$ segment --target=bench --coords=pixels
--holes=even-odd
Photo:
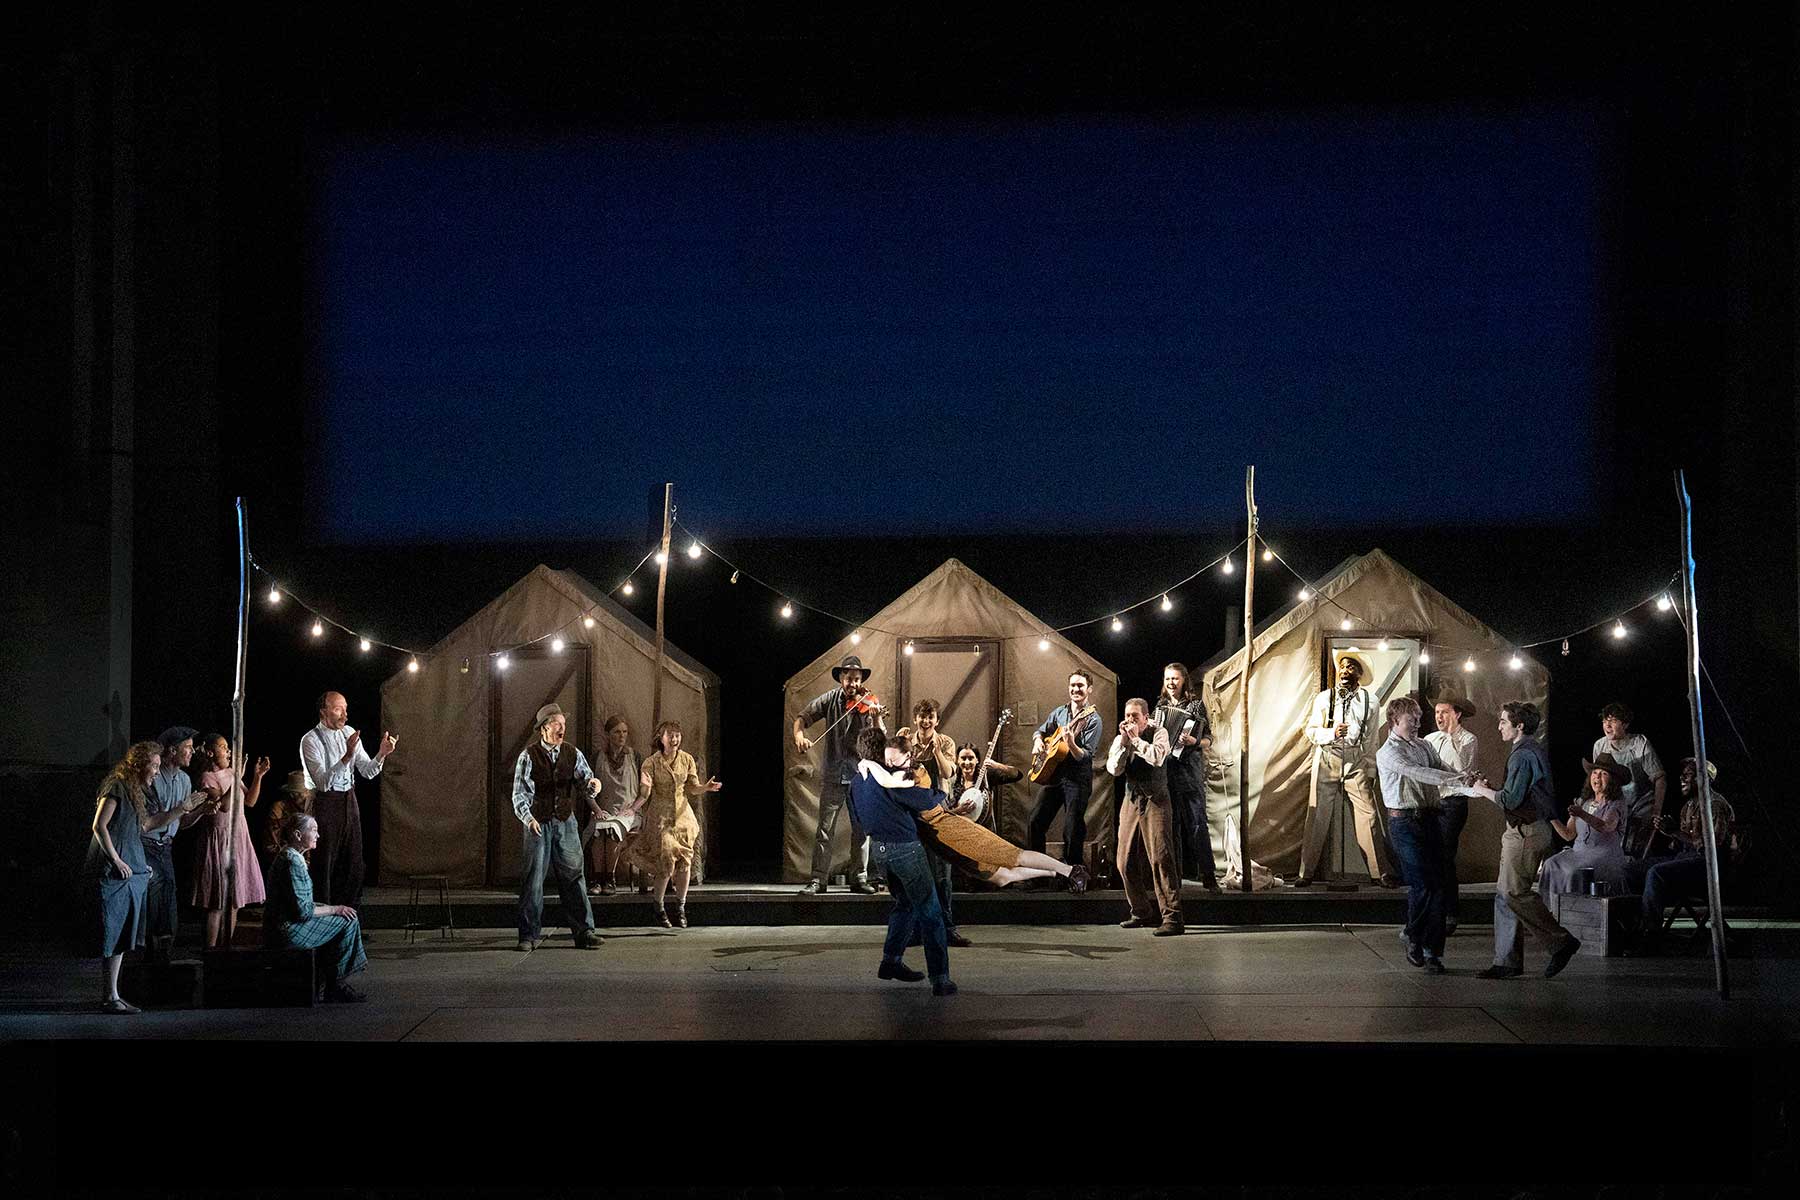
[[[202,964],[203,1008],[228,1008],[310,1006],[317,1002],[315,951],[308,949],[282,948],[208,950],[204,954]]]

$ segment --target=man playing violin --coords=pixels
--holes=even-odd
[[[885,732],[885,707],[864,687],[869,672],[857,655],[848,655],[831,673],[839,686],[812,699],[793,722],[792,737],[795,748],[804,756],[816,745],[804,731],[818,722],[825,721],[819,791],[819,818],[811,866],[811,880],[798,894],[811,896],[825,893],[832,863],[832,844],[839,815],[846,807],[857,764],[856,739],[861,730],[875,726]],[[868,879],[868,838],[853,807],[850,811],[851,860],[848,872],[852,892],[874,894],[877,890]]]
[[[1041,793],[1029,826],[1029,848],[1042,853],[1049,828],[1060,810],[1064,817],[1064,863],[1082,865],[1085,847],[1085,815],[1093,787],[1093,757],[1099,746],[1101,727],[1099,714],[1089,711],[1068,731],[1072,717],[1090,706],[1091,680],[1085,671],[1077,670],[1069,675],[1068,689],[1069,703],[1055,708],[1033,734],[1033,759],[1044,754],[1046,741],[1059,727],[1065,730],[1070,757]]]

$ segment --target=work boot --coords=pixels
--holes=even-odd
[[[926,979],[925,973],[906,966],[903,961],[897,960],[890,961],[884,959],[878,968],[878,978],[906,982],[917,982]]]

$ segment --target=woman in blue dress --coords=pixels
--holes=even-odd
[[[1626,809],[1621,787],[1629,778],[1629,771],[1604,752],[1593,761],[1583,760],[1586,782],[1581,799],[1569,806],[1566,822],[1551,821],[1558,836],[1571,840],[1574,844],[1544,860],[1538,889],[1547,902],[1551,894],[1576,891],[1576,873],[1584,868],[1594,868],[1596,881],[1616,888],[1624,883],[1626,861],[1623,844]]]
[[[161,747],[156,741],[133,744],[106,777],[98,793],[90,843],[84,866],[84,877],[98,901],[103,998],[100,1007],[103,1012],[122,1015],[137,1014],[142,1010],[122,999],[117,986],[124,953],[145,943],[146,900],[151,874],[143,849],[142,833],[162,827],[194,810],[205,797],[193,796],[175,808],[152,816],[146,812],[145,792],[161,766]]]
[[[298,813],[291,818],[283,833],[281,850],[271,860],[264,917],[265,943],[273,948],[322,949],[321,960],[330,964],[330,981],[323,986],[321,998],[328,1002],[361,1002],[368,998],[344,982],[347,977],[362,970],[368,965],[357,911],[346,905],[314,904],[311,880],[304,854],[312,850],[318,842],[318,824],[310,814]]]

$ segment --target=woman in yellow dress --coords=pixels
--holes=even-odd
[[[655,920],[663,927],[688,927],[686,900],[700,827],[691,802],[704,793],[721,791],[722,783],[710,777],[702,784],[694,758],[681,749],[682,731],[679,722],[665,721],[657,725],[650,756],[644,761],[639,780],[639,800],[643,823],[625,854],[658,881],[652,889]],[[672,923],[665,906],[665,896],[672,879],[676,888],[677,904],[675,919]]]

